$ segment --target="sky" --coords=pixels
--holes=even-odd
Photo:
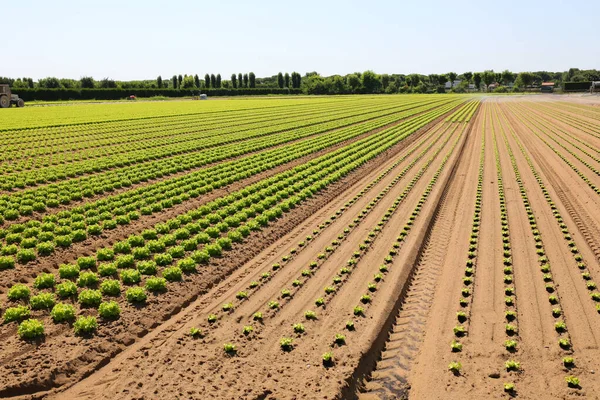
[[[0,0],[0,7],[5,35],[0,44],[3,62],[0,67],[0,76],[41,78],[49,76],[78,79],[83,76],[121,80],[168,78],[175,74],[191,74],[220,73],[226,80],[234,73],[254,72],[258,77],[275,75],[279,72],[318,72],[324,76],[370,70],[380,73],[423,74],[508,69],[515,72],[540,70],[563,71],[571,67],[600,69],[600,23],[592,16],[598,12],[598,0],[506,0],[502,2],[455,0],[368,0],[302,0],[293,2],[282,0],[176,0],[166,1],[144,0]]]

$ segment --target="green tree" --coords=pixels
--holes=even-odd
[[[179,74],[177,79],[178,81],[178,86],[176,87],[181,88],[181,85],[183,80],[183,76],[180,74]]]
[[[158,88],[162,88],[162,77],[159,75],[156,80],[156,83]]]
[[[284,86],[284,78],[282,72],[279,72],[277,76],[277,83],[279,88],[283,88]]]
[[[233,88],[237,88],[237,78],[235,73],[231,75],[231,83]]]
[[[473,73],[471,72],[466,72],[464,73],[463,74],[463,75],[467,81],[468,82],[470,83],[473,76]]]
[[[486,90],[489,85],[493,83],[496,78],[495,74],[493,70],[485,70],[482,75],[482,79],[484,83],[486,86]]]
[[[291,87],[290,86],[290,77],[289,73],[286,72],[284,76],[284,86],[287,88]]]
[[[175,75],[174,74],[171,80],[172,85],[173,89],[177,89],[178,88],[177,81],[177,76]]]
[[[42,88],[47,88],[52,89],[61,87],[61,84],[59,79],[55,77],[48,77],[46,78],[40,79],[38,83],[38,86]]]
[[[95,83],[93,78],[91,77],[82,77],[80,80],[80,84],[82,88],[93,88],[95,87]]]
[[[100,88],[117,88],[117,85],[115,81],[111,79],[107,78],[103,78],[99,83]]]
[[[217,74],[216,79],[216,86],[217,88],[221,88],[221,81],[222,79],[220,74]]]
[[[181,88],[180,86],[181,89],[192,90],[197,88],[196,84],[195,86],[195,81],[193,76],[189,75],[191,76],[185,76],[182,81]]]
[[[381,78],[376,74],[372,71],[368,70],[362,74],[362,85],[366,93],[379,93],[382,85]]]
[[[239,73],[238,76],[238,87],[242,88],[243,86],[243,77],[242,73]]]
[[[213,74],[211,74],[210,77],[211,88],[215,88],[217,87],[216,84],[216,76]]]
[[[381,82],[383,91],[385,91],[389,85],[390,81],[390,76],[387,74],[382,74],[381,77]]]
[[[531,86],[534,80],[534,76],[535,75],[530,72],[520,72],[518,76],[516,81],[518,84],[518,86],[528,87]]]
[[[514,82],[514,74],[508,70],[504,70],[501,74],[501,80],[504,85],[507,85],[513,82]]]
[[[249,77],[247,73],[246,72],[243,76],[244,88],[248,88]]]
[[[357,93],[361,86],[361,80],[359,76],[355,73],[346,76],[346,83],[350,89],[353,93]]]
[[[256,84],[256,78],[254,73],[252,72],[250,72],[249,75],[249,87],[251,88],[255,88]]]
[[[438,77],[438,85],[441,86],[445,86],[448,80],[447,76],[443,74],[440,74]]]
[[[194,76],[194,81],[195,85],[199,90],[201,87],[201,82],[199,77],[196,73]]]
[[[447,75],[449,80],[451,83],[451,87],[454,87],[454,81],[456,80],[457,74],[454,72],[449,72]]]
[[[473,77],[474,83],[477,89],[479,90],[481,85],[482,77],[481,73],[477,72],[473,74]]]
[[[205,82],[205,86],[206,88],[210,88],[211,86],[210,84],[211,82],[209,74],[207,74],[209,73],[205,74],[204,80]]]

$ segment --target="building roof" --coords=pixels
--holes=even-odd
[[[553,86],[556,84],[553,82],[544,82],[543,81],[542,86]]]

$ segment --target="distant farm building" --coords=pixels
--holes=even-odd
[[[550,93],[552,93],[554,88],[555,83],[553,82],[543,82],[541,85],[541,92]]]
[[[453,82],[447,81],[445,84],[445,89],[450,89],[456,87],[458,87],[462,81],[460,80],[454,80]]]

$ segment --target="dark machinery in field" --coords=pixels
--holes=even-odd
[[[7,108],[14,104],[18,107],[24,107],[24,100],[20,98],[16,94],[12,94],[11,90],[8,84],[0,84],[0,108]]]
[[[593,81],[591,82],[590,93],[592,94],[596,92],[599,92],[600,94],[600,81]]]

